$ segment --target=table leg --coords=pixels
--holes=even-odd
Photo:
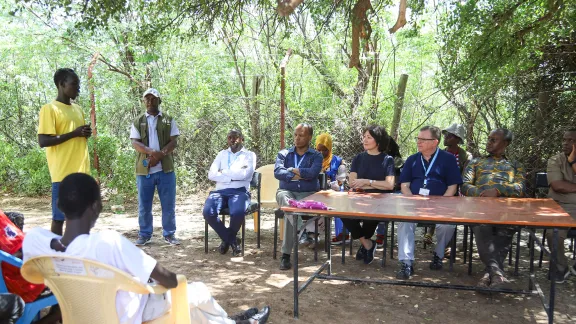
[[[389,221],[385,222],[385,231],[383,239],[383,256],[381,262],[381,267],[385,267],[386,263],[387,245],[387,234]]]
[[[468,225],[464,225],[463,244],[463,249],[464,253],[463,258],[463,262],[465,265],[467,261],[468,243],[468,230],[469,226]]]
[[[329,217],[325,217],[326,231],[328,233],[330,233],[330,235],[327,236],[326,241],[326,245],[328,246],[327,251],[328,265],[329,263],[327,272],[330,277],[331,273],[331,247],[330,243],[331,231],[331,219],[333,219]]]
[[[553,233],[553,241],[551,245],[551,255],[550,268],[551,274],[555,272],[557,268],[556,267],[557,261],[558,241],[559,237],[557,228],[554,228]],[[555,277],[550,283],[550,295],[548,313],[548,322],[551,324],[553,323],[554,316],[555,300],[555,290],[556,282]]]
[[[449,270],[451,273],[453,270],[453,265],[455,261],[456,252],[456,248],[457,230],[457,225],[454,230],[453,238],[452,239],[450,259]]]
[[[344,264],[345,264],[345,259],[346,245],[345,238],[348,233],[347,232],[347,228],[344,226],[341,233],[342,233],[343,237],[343,241],[341,242],[342,252],[342,258],[341,263]]]
[[[298,299],[299,295],[298,288],[299,283],[298,278],[298,246],[299,248],[298,231],[299,233],[297,214],[292,213],[287,217],[292,217],[293,221],[293,242],[294,264],[293,268],[294,296],[294,318],[297,319],[299,318],[298,307]],[[287,222],[289,220],[285,217]],[[285,225],[288,226],[288,224]]]
[[[519,274],[519,262],[520,252],[521,234],[521,228],[519,228],[519,230],[517,234],[516,251],[515,260],[515,265],[514,276],[518,276]]]
[[[530,234],[529,241],[530,259],[530,263],[529,267],[530,275],[531,278],[534,278],[534,240],[532,236]],[[533,288],[533,284],[532,280],[529,280],[529,285],[528,290],[532,290]],[[535,236],[535,233],[532,229],[532,232]]]
[[[317,251],[318,243],[318,238],[317,233],[319,233],[318,228],[318,222],[319,218],[316,218],[315,221],[315,225],[314,242],[314,261],[317,262],[318,260],[318,255]]]
[[[474,236],[473,231],[471,226],[470,231],[470,237],[469,248],[468,263],[469,261],[468,268],[468,274],[471,275],[472,273],[472,264],[473,246],[473,238]]]

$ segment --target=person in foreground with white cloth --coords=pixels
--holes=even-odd
[[[117,268],[130,274],[143,283],[147,283],[150,278],[169,289],[177,286],[177,275],[166,269],[155,260],[116,231],[106,231],[95,233],[90,233],[96,222],[102,209],[100,190],[99,186],[91,176],[80,173],[74,173],[64,178],[60,185],[58,207],[65,214],[66,229],[62,237],[42,228],[31,229],[25,237],[23,244],[24,262],[33,257],[51,255],[58,256],[62,255],[78,257],[101,262]],[[229,316],[213,298],[205,285],[199,281],[188,285],[188,297],[190,304],[191,323],[202,323],[243,324],[266,323],[271,309],[267,306],[259,313],[256,307],[234,316]],[[116,300],[116,307],[120,323],[140,323],[160,317],[170,309],[170,301],[162,295],[145,295],[119,291]]]

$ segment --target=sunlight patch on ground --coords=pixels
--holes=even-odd
[[[289,284],[293,279],[284,274],[272,274],[266,280],[266,284],[273,286],[277,288],[282,288]]]

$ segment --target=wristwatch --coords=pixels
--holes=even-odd
[[[576,160],[575,160],[571,162],[569,161],[567,161],[569,165],[570,166],[571,166],[576,163]]]
[[[372,185],[374,181],[375,180],[369,180],[369,184]]]

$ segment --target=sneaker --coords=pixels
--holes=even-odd
[[[396,276],[397,279],[406,280],[410,279],[410,278],[414,273],[414,271],[413,266],[411,266],[405,263],[401,262],[401,268],[397,271]]]
[[[479,281],[476,285],[478,287],[483,288],[487,288],[489,287],[491,282],[490,278],[490,274],[489,273],[485,273],[484,275]]]
[[[292,266],[290,262],[290,255],[288,254],[283,254],[281,258],[279,270],[287,270],[291,269]]]
[[[229,246],[232,248],[232,255],[233,257],[237,257],[242,255],[242,250],[241,245],[237,243],[234,243]]]
[[[218,249],[219,253],[224,255],[225,254],[228,252],[230,245],[227,243],[223,241],[222,241]]]
[[[265,324],[267,321],[269,317],[270,313],[270,308],[269,306],[265,306],[260,312],[255,315],[251,317],[252,323],[255,322],[259,324]]]
[[[567,279],[568,278],[570,274],[570,270],[567,268],[563,271],[558,270],[554,273],[554,277],[557,284],[559,284],[564,283],[565,279]],[[551,280],[550,270],[548,273],[548,280]]]
[[[357,252],[356,255],[356,260],[364,260],[366,255],[367,251],[363,246],[364,245],[360,245],[360,247]]]
[[[307,232],[304,230],[303,230],[300,236],[299,240],[299,244],[303,245],[307,245],[309,243],[308,238]]]
[[[442,259],[438,257],[438,255],[434,251],[432,261],[430,264],[430,269],[433,270],[441,270],[443,266]]]
[[[510,281],[502,275],[500,274],[496,274],[491,277],[490,288],[509,288]]]
[[[341,245],[343,242],[342,237],[343,239],[343,235],[341,232],[339,235],[332,238],[331,243],[333,245]],[[349,234],[347,234],[344,240],[344,242],[349,242]]]
[[[376,248],[376,242],[373,240],[371,240],[372,244],[372,246],[369,250],[365,250],[366,252],[364,258],[364,264],[368,264],[367,265],[372,263],[374,259],[374,256]]]
[[[236,321],[236,322],[244,320],[248,320],[258,313],[258,309],[256,308],[251,308],[247,310],[237,314],[230,316],[229,315],[229,319]]]
[[[151,237],[148,237],[138,236],[138,238],[135,242],[135,245],[138,246],[143,246],[151,242]]]
[[[165,236],[164,237],[165,242],[171,245],[180,245],[180,241],[177,239],[176,239],[174,234],[169,235]]]

